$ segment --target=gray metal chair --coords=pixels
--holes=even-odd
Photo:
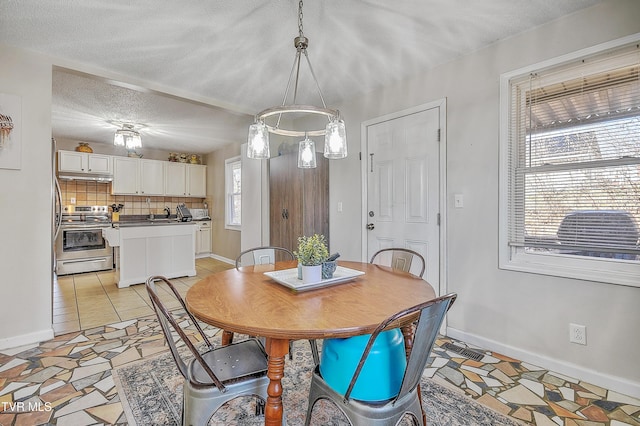
[[[235,260],[235,267],[240,271],[239,267],[263,264],[274,264],[278,261],[295,260],[294,254],[289,250],[285,248],[274,246],[262,246],[249,249],[241,252]],[[310,345],[315,366],[319,363],[319,355],[316,340],[309,340]],[[292,342],[289,343],[289,359],[293,359],[292,348]],[[233,333],[225,331],[225,332],[229,339],[233,340]]]
[[[289,250],[285,248],[273,246],[262,246],[249,249],[242,252],[235,260],[235,267],[237,268],[244,266],[248,266],[262,264],[275,264],[276,261],[289,260],[294,260],[295,258],[293,253]]]
[[[445,296],[420,304],[392,315],[381,323],[371,335],[354,372],[348,387],[344,395],[334,390],[321,376],[319,366],[314,370],[310,387],[309,402],[305,424],[309,426],[314,405],[319,399],[326,399],[333,402],[345,415],[352,425],[370,426],[375,425],[396,425],[406,414],[411,415],[418,424],[424,426],[427,421],[423,411],[420,396],[420,380],[446,312],[454,302],[457,294],[450,294]],[[411,351],[408,356],[404,373],[397,396],[385,401],[363,401],[354,399],[350,397],[373,345],[380,333],[386,329],[391,328],[396,321],[409,315],[419,315],[415,327],[414,341]]]
[[[241,396],[257,396],[256,415],[264,412],[269,382],[267,375],[267,356],[261,343],[254,338],[226,346],[214,348],[196,320],[187,310],[183,299],[169,280],[161,276],[152,276],[146,282],[146,288],[170,350],[178,368],[185,380],[183,389],[182,425],[207,425],[211,417],[224,403]],[[155,281],[161,281],[165,283],[186,313],[207,346],[206,352],[200,354],[172,313],[158,297]],[[176,333],[190,351],[194,358],[187,365],[179,352],[173,337],[172,330]]]
[[[404,248],[387,248],[376,251],[371,258],[370,263],[374,263],[392,267],[392,268],[411,273],[411,267],[415,258],[419,262],[420,274],[413,274],[422,278],[423,277],[426,265],[424,257],[420,254],[412,250]]]

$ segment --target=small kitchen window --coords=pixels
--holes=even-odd
[[[226,195],[225,200],[225,228],[240,231],[241,229],[241,160],[239,156],[225,160],[225,191]]]
[[[500,199],[500,268],[634,286],[640,285],[640,48],[637,37],[590,49],[501,76]]]

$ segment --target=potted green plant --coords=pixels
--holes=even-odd
[[[329,255],[325,237],[319,234],[315,234],[309,237],[303,236],[298,238],[298,250],[294,252],[302,271],[302,279],[304,283],[321,282],[322,274],[322,263],[327,259]]]

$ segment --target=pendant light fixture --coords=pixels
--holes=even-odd
[[[314,140],[309,139],[307,135],[304,140],[299,142],[298,165],[299,168],[316,168],[316,153]]]
[[[291,137],[304,137],[305,139],[299,142],[298,168],[311,168],[316,167],[315,154],[315,143],[309,138],[315,136],[325,136],[324,156],[329,159],[339,159],[347,157],[347,147],[345,125],[338,110],[327,108],[321,90],[307,54],[308,41],[303,32],[303,1],[300,0],[298,8],[298,25],[299,35],[293,39],[296,50],[296,54],[285,92],[282,104],[263,110],[256,115],[254,123],[249,127],[247,157],[258,159],[266,159],[270,158],[269,139],[269,133]],[[308,66],[320,99],[322,106],[317,106],[297,104],[300,70],[303,54]],[[328,121],[327,126],[321,129],[301,130],[285,129],[280,126],[283,117],[300,118],[314,115],[326,117]],[[291,103],[287,103],[293,80],[293,98]]]
[[[142,147],[141,138],[139,133],[134,130],[134,126],[131,124],[122,124],[122,128],[117,130],[116,130],[114,138],[114,146],[124,146],[128,150],[134,150]]]

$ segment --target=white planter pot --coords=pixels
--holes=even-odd
[[[311,283],[320,282],[322,278],[322,265],[308,266],[302,265],[302,279],[303,283]]]

